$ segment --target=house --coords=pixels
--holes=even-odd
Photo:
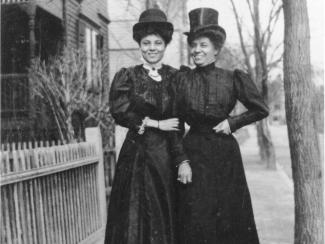
[[[28,68],[34,58],[39,56],[43,61],[61,52],[63,46],[73,49],[85,48],[90,64],[99,52],[103,52],[108,49],[108,25],[107,0],[1,0],[1,138],[2,142],[57,139],[53,122],[46,119],[47,115],[43,113],[36,114],[36,109],[33,103],[33,96],[32,92],[33,81],[29,79]]]
[[[141,12],[148,8],[159,8],[165,12],[168,20],[172,22],[174,26],[174,32],[171,43],[168,45],[163,62],[177,68],[188,63],[188,53],[186,37],[183,33],[189,29],[188,22],[188,16],[186,8],[186,1],[158,0],[118,0],[108,0],[110,24],[109,27],[109,64],[110,62],[109,77],[112,79],[117,71],[123,67],[133,66],[142,62],[138,45],[133,39],[132,34],[132,28],[135,23],[137,23]],[[115,137],[117,154],[124,140],[127,129],[116,125]]]

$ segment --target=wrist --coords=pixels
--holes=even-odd
[[[232,117],[228,117],[230,118],[227,118],[227,120],[231,134],[232,133],[235,131],[236,131],[236,123],[234,122],[236,122]]]
[[[159,121],[155,120],[149,118],[147,121],[146,126],[148,127],[159,128]]]
[[[228,119],[226,119],[225,122],[227,125],[227,134],[231,134],[232,133],[230,125]]]

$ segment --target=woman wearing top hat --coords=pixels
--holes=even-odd
[[[192,184],[180,185],[179,200],[179,231],[181,244],[255,244],[259,242],[254,219],[250,196],[245,176],[240,150],[237,142],[232,133],[242,127],[262,119],[268,116],[268,108],[253,82],[247,74],[240,70],[231,71],[216,67],[215,62],[226,38],[226,31],[218,25],[218,11],[207,8],[193,9],[189,14],[190,22],[190,32],[187,33],[190,53],[197,68],[181,72],[177,76],[178,88],[177,92],[179,106],[181,110],[180,119],[184,120],[190,125],[190,129],[185,138],[183,145],[189,159],[193,174]],[[236,116],[229,116],[238,99],[248,110]]]
[[[181,143],[178,137],[178,119],[172,116],[175,114],[174,89],[170,78],[175,74],[176,70],[169,66],[161,63],[167,45],[171,40],[173,32],[173,25],[167,21],[166,15],[159,9],[148,9],[141,14],[138,23],[133,26],[133,38],[139,45],[143,64],[121,69],[114,77],[110,92],[110,111],[116,123],[129,129],[118,159],[110,200],[108,211],[105,240],[105,244],[175,244],[175,204],[176,166],[180,164],[179,168],[183,172],[178,176],[184,182],[190,179],[190,171],[187,165],[186,156],[183,152]]]

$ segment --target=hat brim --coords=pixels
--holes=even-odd
[[[173,32],[174,28],[173,29],[173,24],[169,22],[138,22],[140,23],[136,23],[133,27],[133,32],[136,32],[143,29],[143,28],[147,28],[149,26],[155,26],[159,28],[159,29],[163,29],[167,31]]]
[[[182,33],[187,36],[189,40],[193,40],[201,36],[204,36],[205,33],[210,33],[216,36],[222,45],[223,45],[226,39],[226,32],[221,26],[217,25],[206,25],[206,26],[199,28],[198,27],[195,31],[187,32]]]

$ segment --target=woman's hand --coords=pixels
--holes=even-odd
[[[228,135],[231,134],[231,131],[229,123],[227,119],[221,122],[216,126],[212,129],[217,133],[223,133]]]
[[[179,122],[178,118],[170,118],[172,119],[160,120],[159,123],[159,127],[157,127],[161,130],[166,131],[179,131],[178,125],[179,127]]]
[[[192,181],[192,171],[190,166],[188,162],[184,162],[180,164],[178,168],[178,176],[177,180],[184,184],[191,183]]]
[[[162,130],[163,131],[179,131],[178,125],[179,127],[179,122],[178,118],[169,118],[171,119],[162,120],[158,121],[159,125],[158,123],[158,129]]]
[[[179,122],[178,118],[172,118],[164,120],[155,120],[148,118],[147,118],[145,122],[145,127],[148,127],[157,128],[163,131],[179,131],[178,125],[179,127]]]

